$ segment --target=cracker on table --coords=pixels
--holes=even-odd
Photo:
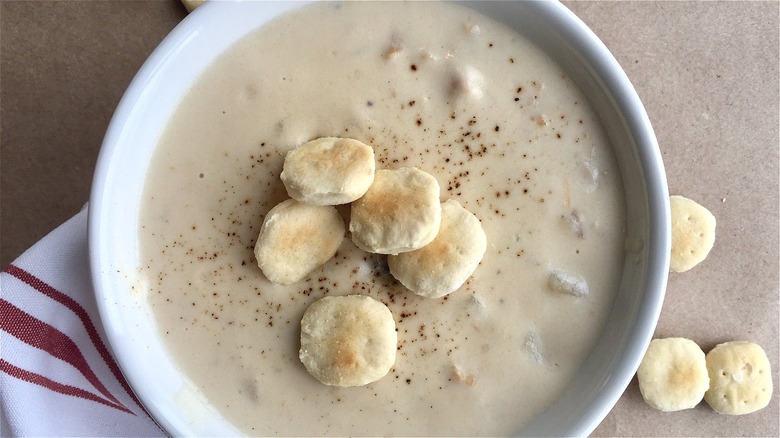
[[[709,386],[709,380],[705,356],[700,347],[690,339],[678,338],[653,339],[648,348],[637,372],[637,376],[641,393],[646,403],[656,409],[666,412],[676,411],[693,408],[701,401]]]
[[[704,207],[694,201],[684,197],[675,195],[670,197],[672,225],[672,242],[670,268],[673,272],[684,272],[701,263],[708,255],[714,244],[715,238],[716,219],[712,213]]]
[[[755,343],[743,341],[733,341],[720,344],[713,348],[706,356],[706,361],[710,379],[710,387],[704,397],[705,401],[716,411],[722,414],[739,415],[751,413],[766,407],[772,398],[773,386],[769,360],[763,349]]]
[[[181,0],[182,4],[184,5],[188,12],[191,12],[204,3],[205,3],[206,0]]]

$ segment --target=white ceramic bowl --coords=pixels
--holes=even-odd
[[[248,32],[301,3],[283,2],[209,2],[189,16],[160,44],[140,70],[121,101],[110,124],[97,165],[91,197],[89,221],[89,239],[92,274],[102,320],[111,347],[126,378],[151,415],[172,435],[204,436],[239,435],[176,370],[159,337],[144,295],[131,291],[145,289],[139,276],[138,213],[146,170],[154,148],[168,118],[188,88],[220,53]],[[474,2],[467,5],[516,28],[558,62],[589,98],[613,144],[625,187],[627,211],[627,235],[636,249],[626,254],[622,283],[603,335],[576,377],[556,402],[517,434],[532,436],[572,436],[589,434],[612,408],[629,383],[652,336],[660,311],[667,280],[670,249],[670,217],[666,181],[661,157],[649,119],[631,83],[610,52],[578,18],[558,2]]]

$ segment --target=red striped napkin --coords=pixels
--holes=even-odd
[[[98,314],[89,272],[87,240],[87,208],[45,237],[0,273],[0,435],[5,436],[166,436],[148,415],[127,384],[108,348]]]

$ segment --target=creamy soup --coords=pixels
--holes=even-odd
[[[554,401],[592,349],[606,321],[622,270],[625,211],[620,176],[606,136],[585,97],[556,64],[512,29],[459,6],[433,3],[353,3],[313,5],[275,20],[237,43],[214,63],[181,102],[159,143],[145,187],[140,234],[148,296],[168,348],[184,374],[228,420],[249,435],[499,435],[514,432]],[[407,292],[388,272],[385,257],[364,253],[347,238],[334,258],[300,282],[286,287],[269,283],[257,266],[252,250],[265,213],[288,196],[279,178],[286,151],[320,136],[353,137],[374,147],[379,168],[418,167],[438,178],[442,200],[456,199],[481,220],[489,245],[483,260],[467,283],[446,298],[431,300]],[[343,388],[324,386],[306,372],[298,357],[301,316],[309,304],[325,295],[365,294],[384,302],[393,313],[398,329],[398,352],[394,368],[380,381],[361,387]],[[589,294],[579,297],[550,287],[550,274],[561,270],[583,277]],[[348,219],[349,206],[339,210]]]

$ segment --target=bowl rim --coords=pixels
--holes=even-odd
[[[609,98],[625,117],[625,122],[636,143],[637,158],[645,175],[648,217],[646,241],[642,251],[647,264],[643,287],[644,292],[639,304],[643,310],[634,317],[628,331],[616,335],[612,341],[619,343],[618,355],[611,359],[616,369],[595,381],[576,390],[588,395],[588,403],[597,406],[572,415],[557,401],[538,418],[520,431],[520,435],[535,436],[589,435],[612,409],[629,384],[651,339],[660,314],[667,282],[671,242],[671,225],[668,190],[662,158],[650,120],[638,95],[626,74],[610,51],[588,26],[562,4],[557,2],[533,1],[524,3],[523,7],[556,24],[555,28],[574,51],[583,57],[594,74],[601,79]],[[114,266],[107,260],[109,243],[105,231],[111,224],[105,212],[115,206],[107,190],[117,169],[115,154],[126,138],[128,121],[137,116],[138,106],[148,100],[149,87],[187,48],[191,41],[214,27],[213,18],[221,14],[229,15],[228,3],[238,5],[246,2],[208,2],[186,17],[155,49],[133,79],[118,105],[109,125],[97,160],[90,197],[88,232],[90,268],[101,320],[109,345],[124,376],[150,415],[168,433],[190,435],[196,431],[180,418],[171,418],[165,407],[144,390],[143,376],[130,365],[135,358],[122,344],[128,341],[127,327],[117,327],[111,284],[106,282],[106,276],[114,275]],[[310,2],[268,2],[272,9],[267,20]],[[208,412],[216,417],[217,427],[202,429],[217,435],[235,435],[235,429],[218,427],[222,417],[214,412]],[[550,423],[539,420],[548,415],[561,416],[565,421]],[[481,9],[487,2],[461,2]],[[588,358],[585,367],[592,366],[595,361]],[[571,392],[568,388],[561,397]],[[591,370],[603,374],[603,370]]]

